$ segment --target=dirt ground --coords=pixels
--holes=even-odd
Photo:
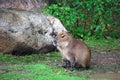
[[[107,50],[109,51],[100,51],[102,52],[98,51],[92,50],[92,65],[93,67],[97,67],[98,68],[98,72],[101,73],[101,72],[105,72],[105,71],[103,68],[102,70],[100,66],[104,66],[104,69],[106,67],[110,67],[109,70],[109,71],[117,73],[118,72],[119,74],[120,66],[120,50],[111,51]]]
[[[96,79],[97,78],[101,79],[99,78],[106,78],[112,80],[120,80],[120,49],[106,50],[108,51],[104,50],[102,51],[98,51],[94,49],[92,51],[92,58],[93,56],[92,60],[92,64],[91,68],[95,68],[97,70],[93,71],[94,72],[90,75],[88,76],[94,78]]]
[[[91,67],[88,71],[87,69],[84,74],[79,71],[75,72],[76,73],[75,75],[73,71],[73,73],[70,73],[70,75],[75,76],[79,76],[83,75],[82,76],[84,75],[84,77],[91,78],[97,80],[104,80],[102,79],[107,80],[120,80],[120,49],[110,50],[106,50],[92,49],[92,58],[91,63],[92,61]],[[60,63],[59,64],[60,66]]]

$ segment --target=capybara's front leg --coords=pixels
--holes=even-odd
[[[63,64],[62,67],[66,68],[67,67],[67,63],[68,61],[67,60],[63,60]]]
[[[74,70],[75,65],[75,61],[74,60],[70,60],[70,66],[69,70],[72,71]]]

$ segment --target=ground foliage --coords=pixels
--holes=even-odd
[[[54,4],[51,4],[47,9],[43,10],[43,13],[50,14],[60,19],[66,28],[71,31],[72,34],[77,38],[87,38],[87,39],[91,36],[97,38],[95,39],[102,38],[106,38],[110,37],[119,38],[120,36],[119,32],[120,28],[120,18],[120,1],[118,0],[55,0]]]

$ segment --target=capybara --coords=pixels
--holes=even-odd
[[[57,34],[57,35],[54,40],[53,42],[54,46],[56,46],[58,50],[59,50],[62,55],[63,59],[63,67],[66,67],[67,66],[67,62],[69,62],[69,67],[70,65],[69,70],[72,71],[73,71],[76,65],[77,66],[84,68],[82,69],[86,69],[90,68],[91,62],[91,52],[87,45],[81,40],[78,40],[72,37],[72,36],[69,32],[63,31],[61,33]]]

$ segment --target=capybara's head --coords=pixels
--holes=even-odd
[[[65,42],[65,44],[69,42],[69,40],[70,42],[72,37],[70,33],[65,31],[60,32],[62,33],[57,34],[57,35],[54,40],[54,43],[57,47],[57,44],[64,44]]]
[[[56,36],[56,37],[58,41],[65,41],[69,40],[70,36],[70,34],[68,32],[64,31],[60,33]]]

